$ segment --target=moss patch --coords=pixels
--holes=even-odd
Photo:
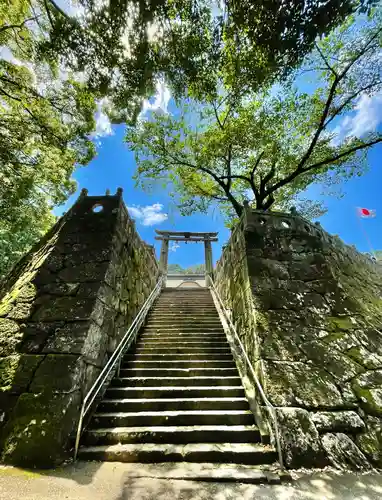
[[[351,320],[349,317],[340,317],[329,316],[327,319],[328,329],[332,331],[338,330],[342,330],[346,331],[352,329],[354,329],[355,325]]]
[[[68,457],[68,441],[77,424],[78,410],[80,403],[80,392],[56,395],[50,394],[34,394],[26,393],[21,395],[12,413],[12,418],[5,426],[3,430],[4,442],[3,454],[2,458],[5,463],[45,468],[54,466]]]
[[[18,354],[2,358],[0,358],[0,392],[20,393],[26,390],[37,367],[44,357],[40,355],[34,355]]]

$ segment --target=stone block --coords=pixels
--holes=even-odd
[[[361,332],[357,332],[357,336],[362,344],[366,348],[371,352],[376,353],[382,356],[382,341],[381,343],[382,336],[382,332],[376,329],[369,328],[365,327]]]
[[[113,248],[108,240],[107,242],[103,242],[102,246],[97,247],[93,247],[88,248],[84,251],[79,251],[66,255],[65,264],[68,267],[72,266],[76,266],[89,263],[101,262],[105,262],[109,261],[112,255]]]
[[[309,262],[301,261],[295,261],[290,263],[289,270],[290,276],[292,279],[296,279],[304,281],[310,281],[325,278],[329,279],[332,278],[332,272],[329,265],[325,263],[321,265],[315,264],[310,264]]]
[[[50,336],[53,335],[56,329],[62,327],[64,323],[62,322],[54,322],[52,323],[29,323],[21,328],[23,338],[21,346],[18,350],[21,352],[28,354],[36,354],[41,352],[47,341]]]
[[[0,356],[7,356],[15,353],[22,342],[23,336],[20,331],[20,327],[18,323],[10,319],[0,318]]]
[[[0,392],[14,394],[19,394],[27,390],[33,377],[33,375],[39,365],[42,361],[44,357],[39,355],[34,355],[18,354],[0,358]]]
[[[64,266],[64,256],[59,252],[57,248],[55,248],[48,256],[45,261],[44,264],[44,268],[48,269],[51,273],[56,273],[61,270]]]
[[[48,354],[44,359],[37,369],[30,386],[29,390],[36,393],[40,392],[69,393],[81,389],[84,378],[84,372],[85,366],[81,357],[77,355],[65,354]]]
[[[58,275],[61,280],[68,282],[100,282],[104,280],[106,272],[110,263],[106,262],[97,263],[89,262],[83,264],[72,266],[67,267],[61,271]]]
[[[349,433],[349,434],[362,432],[365,428],[365,424],[356,411],[338,411],[336,412],[317,412],[311,413],[311,418],[317,429],[320,433],[329,432],[338,432]]]
[[[8,421],[2,429],[3,450],[2,457],[3,462],[29,467],[53,467],[69,457],[68,450],[68,444],[76,429],[81,401],[81,394],[77,391],[69,394],[53,394],[44,392],[39,394],[25,393],[19,397]]]
[[[382,418],[366,416],[366,421],[367,427],[364,433],[360,434],[356,437],[356,444],[361,450],[376,467],[382,468]]]
[[[249,275],[253,277],[259,276],[266,277],[271,277],[282,280],[289,279],[289,274],[287,265],[276,260],[266,259],[262,259],[251,257],[247,258],[248,271]]]
[[[353,359],[358,363],[364,367],[371,370],[380,368],[382,370],[382,356],[377,353],[369,351],[362,346],[354,346],[349,349],[346,354]]]
[[[18,320],[26,320],[30,317],[34,307],[34,303],[24,302],[17,302],[13,304],[11,309],[7,316],[9,319]]]
[[[2,446],[1,431],[2,426],[8,421],[9,417],[13,410],[13,409],[17,402],[19,395],[17,394],[4,393],[0,391],[0,450]]]
[[[106,349],[106,344],[108,336],[100,326],[91,321],[84,322],[73,322],[66,324],[60,328],[56,329],[55,333],[49,339],[43,351],[45,353],[65,354],[63,353],[82,355],[97,362],[104,357]]]
[[[281,445],[286,466],[289,468],[308,467],[323,467],[329,464],[325,453],[322,447],[318,432],[311,420],[308,411],[298,408],[278,408],[276,411],[278,425],[281,436]]]
[[[60,283],[52,283],[44,285],[40,288],[40,292],[45,294],[61,296],[72,295],[76,295],[79,288],[80,284],[75,282],[71,283],[72,282]]]
[[[369,371],[360,375],[352,380],[351,383],[352,388],[358,399],[361,406],[367,414],[382,417],[382,370],[376,370],[374,371]]]
[[[277,362],[268,360],[262,362],[263,372],[263,377],[267,395],[274,406],[286,406],[309,408],[329,408],[338,409],[343,408],[345,404],[341,394],[336,385],[333,378],[324,370],[302,362]]]
[[[20,302],[31,302],[35,298],[37,291],[35,286],[31,283],[27,283],[18,291],[17,296],[17,301]]]
[[[298,339],[291,336],[285,336],[277,334],[272,328],[271,332],[268,332],[265,337],[261,338],[260,342],[260,357],[266,360],[285,361],[305,361],[306,357],[298,347]]]
[[[281,309],[290,310],[301,310],[303,306],[302,296],[298,294],[285,290],[273,289],[275,290],[265,290],[257,291],[255,288],[253,291],[256,298],[260,305],[261,310],[266,310],[270,309],[275,310]]]
[[[317,341],[308,342],[301,344],[300,348],[313,363],[319,367],[324,367],[334,378],[344,382],[351,379],[358,374],[364,371],[364,368],[344,354],[323,342]]]
[[[33,321],[46,321],[46,322],[63,320],[64,321],[84,320],[93,319],[98,323],[102,324],[103,317],[103,307],[101,303],[93,299],[89,299],[76,297],[69,297],[62,297],[54,298],[50,301],[41,305],[37,310],[33,316]]]
[[[365,456],[352,440],[352,439],[345,434],[341,433],[333,434],[329,433],[322,436],[322,443],[323,447],[327,453],[330,460],[333,465],[339,468],[357,470],[369,470],[373,467],[371,465]]]

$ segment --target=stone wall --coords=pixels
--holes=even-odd
[[[120,189],[116,196],[89,197],[84,192],[70,211],[60,219],[47,236],[14,269],[3,287],[0,300],[0,445],[3,462],[36,466],[50,466],[60,462],[67,457],[73,443],[81,402],[157,281],[158,267],[153,249],[141,241],[123,203]]]
[[[336,465],[356,468],[382,465],[382,273],[379,265],[326,232],[296,215],[277,213],[266,213],[247,210],[238,226],[234,230],[216,269],[216,283],[249,356],[261,379],[267,396],[278,411],[284,456],[288,467],[321,466],[331,463]]]

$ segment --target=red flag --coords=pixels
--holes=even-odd
[[[357,212],[358,210],[358,215],[362,218],[371,218],[376,217],[376,210],[372,209],[362,208],[358,207]]]

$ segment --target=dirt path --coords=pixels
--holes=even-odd
[[[78,462],[79,463],[50,471],[40,472],[32,472],[9,467],[0,467],[0,499],[9,500],[185,500],[229,500],[233,499],[254,500],[340,500],[380,500],[382,496],[382,475],[378,473],[358,474],[327,472],[303,473],[293,474],[294,480],[293,484],[271,485],[262,485],[230,483],[200,482],[190,480],[162,479],[170,470],[174,478],[172,465],[152,466],[141,464]]]

